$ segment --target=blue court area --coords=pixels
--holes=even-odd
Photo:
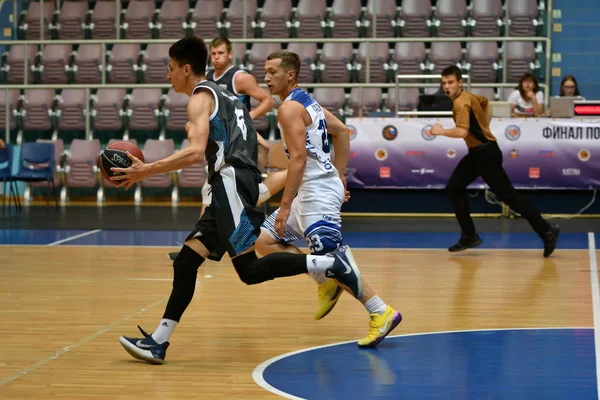
[[[146,230],[87,230],[35,229],[0,229],[0,244],[9,245],[46,245],[61,242],[56,245],[118,246],[181,246],[190,231]],[[426,249],[444,249],[456,242],[459,234],[447,232],[344,232],[344,243],[357,248]],[[534,233],[510,233],[484,232],[479,234],[483,240],[482,249],[542,249],[542,244],[538,236]],[[588,234],[584,232],[566,233],[561,233],[557,249],[588,249]],[[305,247],[305,242],[299,242],[298,246]],[[596,234],[596,241],[600,240],[600,236]]]
[[[388,337],[377,349],[358,349],[355,342],[304,350],[264,362],[254,372],[254,380],[266,389],[291,399],[445,399],[509,399],[514,400],[549,399],[598,399],[594,349],[594,334],[592,329],[534,329],[524,330],[471,331]]]

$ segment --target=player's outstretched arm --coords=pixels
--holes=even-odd
[[[114,176],[110,179],[118,183],[117,187],[125,186],[127,190],[132,184],[149,176],[160,174],[185,168],[201,162],[203,160],[209,133],[209,121],[211,110],[214,110],[214,99],[211,93],[206,91],[202,91],[191,97],[188,103],[188,114],[190,121],[186,125],[186,129],[190,146],[164,159],[151,163],[146,164],[141,161],[129,153],[127,153],[128,157],[132,160],[132,165],[128,168],[110,168],[115,172],[121,172],[122,174]]]

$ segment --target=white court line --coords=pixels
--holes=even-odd
[[[288,399],[299,400],[308,400],[282,391],[272,386],[265,380],[263,375],[265,370],[272,364],[282,359],[295,355],[315,350],[352,343],[356,343],[356,340],[341,342],[308,348],[303,349],[279,355],[263,362],[254,369],[252,376],[255,383],[270,392]],[[570,329],[574,330],[593,329],[596,331],[593,327],[528,327],[524,328],[500,328],[460,330],[428,332],[388,336],[387,341],[391,338],[418,336],[459,333],[478,332],[509,331],[507,330],[557,330]]]
[[[114,248],[121,248],[162,249],[175,249],[182,246],[170,245],[137,245],[133,244],[129,245],[67,245],[60,246],[65,247],[90,248],[88,247],[101,248],[107,247]],[[351,247],[352,250],[385,251],[439,251],[448,252],[447,247],[429,248],[414,248],[410,247],[384,248]],[[469,249],[468,252],[463,252],[459,254],[453,255],[453,257],[459,257],[481,251],[485,252],[490,251],[542,251],[542,247],[536,248],[509,248],[504,247],[500,248],[481,248]],[[32,244],[0,244],[0,247],[23,247],[46,246],[48,245]],[[585,251],[585,248],[578,249],[560,248],[560,252],[567,251]],[[300,250],[307,250],[307,247],[299,247]]]
[[[595,236],[593,232],[588,232],[589,251],[590,269],[590,273],[592,296],[593,313],[594,335],[596,366],[597,388],[599,398],[600,400],[600,292],[598,276],[598,268],[595,241]]]
[[[101,229],[97,229],[90,231],[86,232],[76,235],[68,237],[64,239],[47,244],[47,246],[53,246],[70,241],[76,239],[87,236],[97,233],[101,231]]]
[[[164,296],[143,308],[103,328],[70,345],[59,350],[50,356],[46,357],[7,377],[0,380],[0,387],[9,383],[45,364],[78,347],[92,340],[142,313],[167,300],[168,296]]]

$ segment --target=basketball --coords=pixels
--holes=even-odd
[[[135,145],[129,142],[121,141],[110,144],[100,155],[100,169],[105,179],[110,181],[111,177],[120,174],[111,171],[111,167],[123,168],[127,168],[131,166],[132,162],[127,156],[126,152],[128,152],[135,157],[139,159],[143,162],[144,160],[144,156],[141,150]]]

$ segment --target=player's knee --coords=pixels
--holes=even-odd
[[[237,273],[241,281],[246,284],[249,285],[257,284],[263,282],[268,279],[263,279],[260,275],[260,270],[255,268],[255,264],[258,259],[255,252],[249,252],[236,257],[231,260]]]
[[[331,226],[321,227],[310,231],[310,233],[306,235],[306,241],[312,255],[323,255],[331,252],[337,249],[342,243],[342,238],[341,233],[337,225],[332,224]]]
[[[200,265],[204,262],[205,259],[185,244],[173,263],[174,275],[174,282],[177,282],[191,280],[195,280],[197,276],[197,272]]]

